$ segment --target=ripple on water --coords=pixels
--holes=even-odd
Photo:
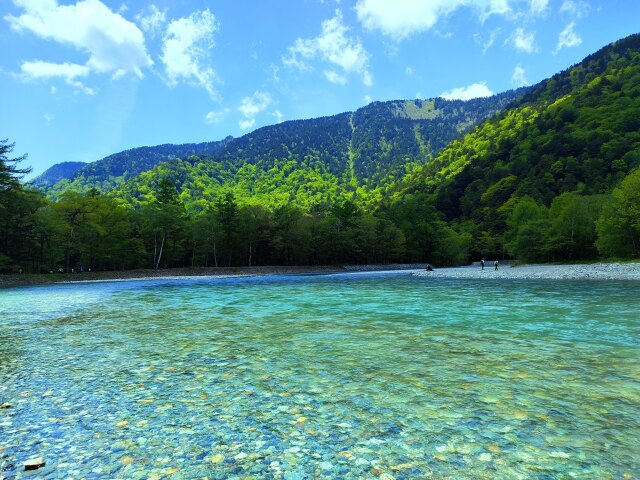
[[[47,464],[38,473],[45,478],[355,478],[635,478],[640,470],[638,461],[640,396],[638,293],[625,282],[501,282],[454,281],[430,282],[401,275],[330,276],[109,283],[0,291],[0,402],[12,405],[0,410],[0,478],[23,478],[23,461],[42,456]]]

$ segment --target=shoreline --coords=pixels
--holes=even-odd
[[[154,279],[164,279],[198,277],[227,277],[299,274],[314,274],[347,273],[402,270],[408,270],[414,276],[436,279],[521,279],[572,280],[640,280],[640,263],[603,262],[590,264],[527,264],[516,266],[505,264],[495,271],[493,265],[488,263],[483,270],[477,265],[455,267],[437,268],[430,272],[425,270],[425,264],[354,265],[338,266],[278,266],[178,268],[154,270],[138,270],[70,273],[38,274],[18,274],[0,275],[0,289],[25,286],[83,282],[116,281]]]
[[[0,289],[28,286],[67,283],[156,279],[174,279],[197,277],[217,277],[264,276],[268,275],[340,273],[393,270],[416,270],[424,268],[425,264],[390,264],[388,265],[352,265],[348,266],[336,265],[312,266],[265,266],[243,267],[208,267],[159,269],[159,270],[146,269],[119,271],[103,271],[68,273],[36,274],[14,274],[0,275]]]
[[[496,271],[492,263],[488,262],[483,271],[480,266],[470,266],[436,269],[431,272],[424,271],[416,272],[416,276],[432,278],[455,279],[486,279],[490,280],[505,279],[518,279],[527,280],[531,279],[552,280],[640,280],[640,263],[629,263],[607,262],[588,264],[526,264],[517,266],[503,265]]]

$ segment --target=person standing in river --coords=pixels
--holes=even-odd
[[[481,266],[481,270],[484,270],[485,262],[484,258],[483,259],[482,258],[480,262]]]
[[[498,266],[499,264],[498,260],[495,260],[494,265],[495,268],[493,269],[496,271],[498,270]]]

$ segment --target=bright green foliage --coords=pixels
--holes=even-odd
[[[497,98],[466,102],[428,101],[374,103],[355,112],[311,120],[289,122],[260,129],[239,139],[227,139],[207,156],[189,155],[157,163],[152,169],[133,173],[118,170],[112,162],[92,166],[109,174],[60,181],[52,190],[57,196],[71,185],[86,193],[66,192],[51,204],[34,192],[23,191],[12,170],[8,188],[0,192],[0,269],[6,271],[88,267],[102,269],[150,267],[416,262],[428,262],[437,266],[458,264],[474,259],[512,256],[524,261],[555,261],[589,259],[597,256],[640,257],[640,35],[633,35],[593,54],[578,65],[539,84],[509,108],[454,141],[450,140],[518,96],[513,93]],[[128,165],[138,165],[131,150]]]
[[[543,205],[538,204],[533,198],[526,196],[519,200],[513,209],[507,221],[507,230],[505,233],[506,247],[509,254],[514,257],[526,262],[547,260],[546,242],[549,225],[549,210]]]
[[[421,170],[406,177],[391,198],[402,203],[409,193],[419,194],[443,213],[446,220],[464,223],[471,220],[478,228],[472,257],[488,254],[502,255],[505,248],[505,231],[509,228],[515,236],[507,240],[510,252],[523,252],[512,242],[529,237],[536,238],[539,228],[529,224],[517,234],[512,226],[508,227],[507,220],[518,199],[527,196],[542,205],[551,206],[557,197],[570,192],[590,196],[610,192],[619,181],[640,163],[640,35],[633,35],[588,57],[580,64],[538,85],[511,109],[482,124],[473,132],[453,142]],[[555,216],[544,251],[527,251],[526,256],[563,260],[592,257],[597,254],[593,246],[595,240],[594,219],[600,209],[594,209],[573,197],[563,197],[555,208],[567,224]],[[477,250],[479,244],[493,246],[490,252]]]
[[[640,258],[640,168],[630,173],[613,192],[611,202],[604,207],[602,214],[596,224],[598,234],[597,247],[599,252],[606,256],[629,258]]]
[[[40,235],[41,224],[36,214],[45,203],[44,195],[38,193],[13,187],[0,192],[0,273],[6,273],[19,270],[21,268],[25,271],[33,269],[41,262]]]

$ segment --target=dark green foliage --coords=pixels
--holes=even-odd
[[[525,93],[525,88],[490,97],[463,101],[444,100],[375,102],[354,112],[314,119],[291,121],[262,128],[240,138],[199,145],[145,147],[120,153],[83,167],[71,178],[63,180],[48,190],[49,195],[55,197],[65,190],[85,191],[92,187],[115,197],[125,197],[134,205],[149,200],[160,178],[170,178],[177,186],[189,211],[200,210],[230,189],[234,191],[239,202],[266,205],[276,207],[292,202],[304,208],[325,207],[336,201],[355,199],[362,203],[372,203],[397,179],[428,161],[453,139],[502,109]]]
[[[525,261],[568,261],[606,257],[640,257],[640,38],[636,34],[594,54],[580,64],[534,87],[524,98],[517,100],[518,92],[470,102],[424,101],[374,103],[356,112],[265,127],[239,139],[227,140],[209,155],[168,159],[139,174],[79,180],[74,184],[86,193],[66,192],[53,204],[36,192],[23,190],[17,178],[21,171],[6,156],[14,146],[3,143],[2,166],[10,165],[5,188],[0,194],[0,267],[3,271],[81,268],[111,269],[141,267],[218,266],[412,262],[428,262],[437,266],[460,264],[470,259],[512,257]],[[514,100],[509,108],[478,125],[479,120]],[[63,181],[53,189],[60,193],[70,186]],[[450,142],[459,132],[470,132]]]
[[[33,181],[36,186],[47,193],[50,197],[57,198],[65,191],[72,190],[83,192],[93,188],[103,191],[111,190],[128,179],[148,170],[165,161],[193,155],[207,155],[212,153],[229,141],[233,137],[228,137],[221,141],[178,145],[168,144],[151,147],[139,147],[114,154],[92,163],[84,164],[81,168],[65,167],[64,177],[54,182],[45,181],[55,174],[59,174],[63,165],[76,165],[75,161],[56,165]]]
[[[591,204],[579,196],[594,197],[609,192],[633,169],[640,165],[640,132],[637,127],[640,116],[640,35],[633,35],[588,57],[578,65],[536,86],[510,109],[489,120],[464,137],[453,142],[432,162],[403,180],[395,197],[400,203],[409,193],[421,195],[424,202],[432,203],[448,221],[473,222],[477,227],[472,255],[477,258],[484,254],[503,255],[505,250],[528,259],[572,260],[578,258],[592,258],[596,255],[594,222],[600,211],[601,200]],[[552,208],[550,229],[544,233],[551,236],[542,249],[531,245],[524,249],[526,238],[537,239],[541,226],[527,221],[515,228],[512,212],[519,199],[528,197],[540,205]],[[509,228],[513,238],[504,237]]]
[[[11,158],[9,156],[13,151],[15,144],[9,144],[7,139],[5,139],[0,141],[0,191],[4,191],[13,188],[19,187],[19,179],[25,174],[30,172],[32,168],[19,168],[18,165],[26,158],[26,154],[19,157]]]
[[[610,201],[604,206],[602,214],[596,224],[598,236],[597,247],[600,253],[606,256],[610,256],[626,258],[640,258],[640,168],[630,173],[613,192]]]
[[[44,187],[51,186],[64,179],[70,178],[80,169],[87,165],[85,162],[61,162],[63,163],[55,164],[30,182],[34,185],[40,188]]]

